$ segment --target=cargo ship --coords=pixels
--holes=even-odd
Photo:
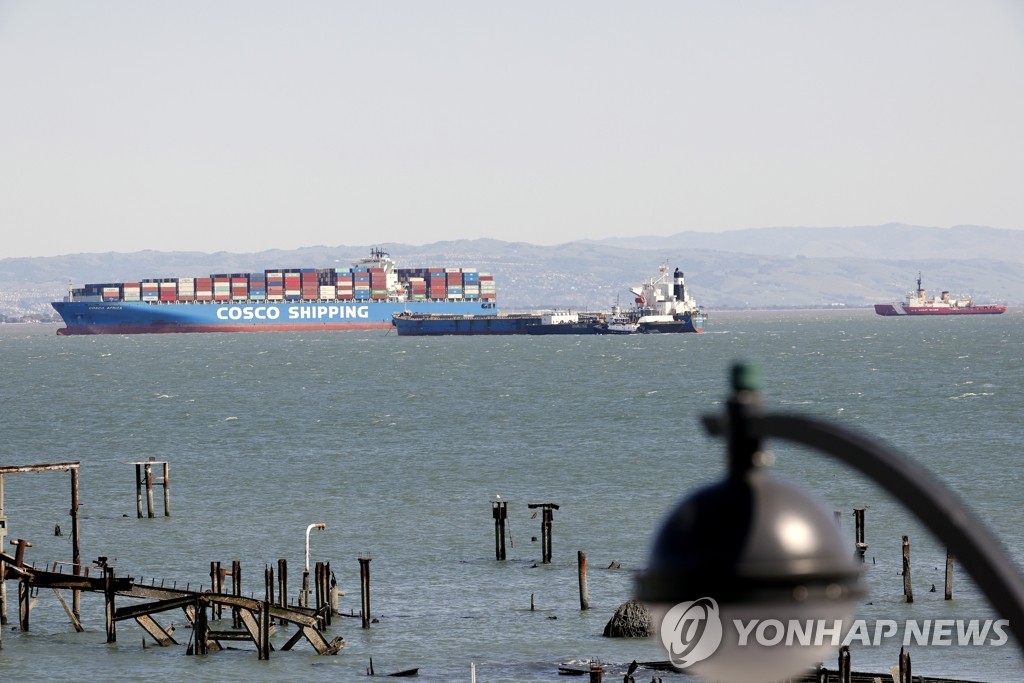
[[[922,277],[919,271],[916,290],[908,292],[903,302],[896,302],[874,305],[876,314],[889,317],[894,316],[968,315],[975,314],[1003,314],[1008,306],[999,304],[975,304],[971,298],[953,298],[948,291],[943,291],[939,297],[928,298],[925,290],[922,286]]]
[[[635,304],[630,310],[623,312],[616,305],[609,313],[530,313],[482,316],[467,316],[404,312],[395,314],[393,324],[399,336],[493,335],[622,334],[649,333],[686,333],[703,331],[706,315],[686,290],[683,273],[677,268],[670,277],[667,266],[661,266],[659,276],[629,290],[635,295]]]
[[[222,332],[307,331],[391,329],[394,315],[403,312],[465,316],[493,316],[498,313],[494,277],[475,268],[447,267],[400,269],[382,249],[372,249],[369,257],[362,258],[347,269],[323,268],[283,268],[254,273],[213,274],[207,277],[145,279],[134,282],[91,284],[71,289],[63,301],[51,302],[67,326],[59,329],[58,335]]]

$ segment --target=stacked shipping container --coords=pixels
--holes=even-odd
[[[383,301],[393,297],[419,301],[434,299],[442,300],[477,299],[493,301],[496,297],[493,276],[470,269],[449,268],[401,269],[391,275],[383,268],[354,267],[346,270],[324,269],[297,269],[269,270],[259,273],[214,274],[207,277],[149,279],[138,282],[90,284],[72,291],[75,297],[99,297],[102,301],[191,302],[334,300],[353,301]]]

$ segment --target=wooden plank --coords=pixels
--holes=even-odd
[[[248,631],[238,630],[210,630],[208,633],[208,640],[250,641],[253,640],[252,636]]]
[[[59,591],[55,587],[53,591],[69,618],[73,626],[77,632],[83,632],[84,630],[79,620],[69,606]]]
[[[74,470],[79,468],[80,462],[69,462],[65,463],[44,464],[21,466],[0,466],[0,475],[12,473],[27,472],[60,471]]]
[[[162,627],[148,614],[145,614],[135,617],[136,622],[161,646],[167,646],[177,644],[171,635],[170,631],[166,630]]]
[[[186,608],[193,605],[196,599],[195,595],[189,595],[151,603],[132,605],[116,609],[115,614],[115,620],[135,619],[142,615],[152,614],[179,608]]]

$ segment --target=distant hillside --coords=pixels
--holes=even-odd
[[[944,289],[980,300],[1024,306],[1024,232],[963,225],[950,229],[893,225],[858,228],[767,228],[719,233],[682,233],[667,237],[643,237],[574,242],[548,247],[489,239],[443,242],[427,245],[381,244],[402,267],[464,266],[495,274],[501,308],[506,311],[554,308],[603,311],[618,300],[624,307],[633,300],[628,288],[656,275],[661,264],[682,268],[692,293],[707,309],[842,306],[861,307],[902,297],[922,271],[926,288],[933,292]],[[0,260],[0,319],[50,318],[54,315],[48,301],[61,298],[69,285],[253,271],[287,267],[346,267],[369,253],[370,245],[321,247],[248,253],[156,252],[85,254]]]
[[[689,231],[667,236],[646,236],[627,238],[613,238],[592,242],[609,246],[643,249],[704,249],[744,254],[787,257],[836,258],[840,257],[895,260],[938,260],[983,259],[1024,261],[1024,230],[1012,230],[963,225],[946,229],[894,223],[880,226],[846,227],[772,227],[738,230],[715,233]]]

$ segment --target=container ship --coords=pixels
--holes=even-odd
[[[320,268],[285,268],[253,273],[213,274],[207,277],[182,277],[87,285],[70,290],[65,300],[51,303],[67,326],[59,329],[58,335],[217,332],[307,331],[391,329],[394,315],[403,312],[467,316],[492,316],[498,313],[494,277],[473,268],[434,267],[419,269],[399,269],[384,250],[372,249],[369,257],[362,258],[348,269]]]
[[[668,266],[661,266],[659,276],[629,290],[635,297],[635,306],[623,313],[616,305],[610,313],[530,313],[501,315],[469,316],[405,312],[394,315],[393,323],[399,336],[492,335],[520,335],[671,333],[703,332],[706,315],[686,289],[683,273],[677,268],[670,276]]]
[[[943,315],[1000,314],[1006,312],[1006,305],[994,304],[975,304],[971,298],[953,298],[948,291],[943,291],[939,297],[928,298],[922,286],[922,278],[919,272],[916,290],[908,292],[903,302],[896,302],[874,305],[875,312],[882,316],[920,316]]]

